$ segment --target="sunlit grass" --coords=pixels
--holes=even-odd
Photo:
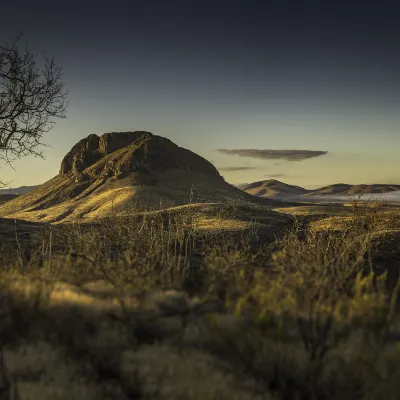
[[[132,210],[123,217],[117,215],[84,223],[57,224],[41,231],[36,237],[35,251],[25,260],[19,252],[2,259],[3,269],[0,279],[4,318],[2,347],[5,366],[2,380],[23,399],[66,399],[73,398],[160,399],[240,399],[300,398],[305,399],[380,398],[395,399],[400,389],[400,354],[395,348],[400,336],[397,308],[398,276],[380,267],[384,258],[387,266],[397,265],[400,249],[396,247],[399,231],[398,216],[375,207],[350,208],[351,216],[333,217],[309,223],[299,221],[270,243],[259,243],[255,248],[253,239],[262,223],[251,219],[253,211],[230,204],[225,207],[217,203],[191,205],[150,212]]]

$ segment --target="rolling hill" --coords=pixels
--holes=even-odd
[[[238,187],[242,190],[246,192],[255,196],[273,199],[284,200],[290,200],[298,197],[309,192],[307,190],[301,187],[287,184],[274,179],[260,181],[249,184],[238,185]]]

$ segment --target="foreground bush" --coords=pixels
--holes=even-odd
[[[2,312],[1,346],[2,362],[1,391],[24,399],[45,398],[58,399],[70,398],[72,389],[75,398],[152,399],[218,399],[227,397],[245,399],[355,399],[398,398],[400,375],[400,354],[396,344],[399,336],[397,300],[399,285],[395,271],[396,254],[391,254],[382,268],[382,251],[394,248],[399,220],[383,208],[355,205],[353,217],[331,221],[296,225],[273,243],[258,243],[255,248],[253,239],[257,234],[256,223],[237,231],[214,230],[206,234],[198,228],[198,222],[205,211],[198,208],[184,208],[179,212],[133,213],[124,218],[110,218],[91,224],[53,226],[50,231],[37,238],[36,252],[27,259],[10,257],[1,274]],[[228,207],[213,219],[224,221],[234,210]]]

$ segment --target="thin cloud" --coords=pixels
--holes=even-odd
[[[289,174],[280,173],[278,174],[268,174],[264,176],[267,177],[272,178],[276,178],[287,177],[288,175]]]
[[[241,157],[246,157],[260,159],[280,159],[290,161],[302,161],[311,158],[322,156],[328,153],[327,151],[301,150],[283,150],[261,149],[218,149],[217,151],[224,154],[231,155],[237,155]]]
[[[234,171],[251,170],[256,169],[255,167],[247,166],[231,166],[229,167],[225,167],[217,168],[221,171]]]

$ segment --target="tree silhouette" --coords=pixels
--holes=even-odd
[[[63,79],[63,70],[56,66],[53,58],[44,58],[42,67],[38,67],[35,55],[26,47],[21,51],[18,45],[21,39],[21,35],[16,38],[11,46],[0,46],[0,160],[10,165],[17,159],[29,155],[43,157],[41,150],[44,144],[42,142],[43,135],[53,127],[57,118],[64,118],[67,104],[67,93]]]

